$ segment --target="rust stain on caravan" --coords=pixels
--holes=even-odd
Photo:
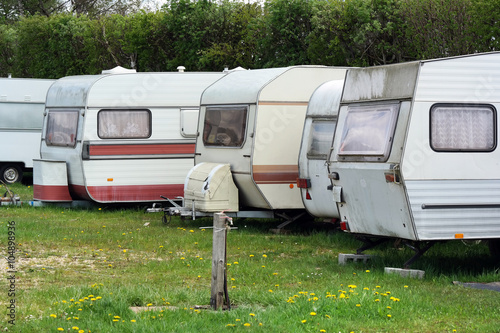
[[[253,170],[253,177],[254,181],[258,184],[284,184],[295,183],[298,177],[298,165],[253,165],[252,172]]]

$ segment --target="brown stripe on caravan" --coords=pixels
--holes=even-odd
[[[278,105],[295,106],[308,106],[308,102],[281,102],[263,101],[265,102],[260,102],[257,104],[262,105]]]
[[[92,156],[121,155],[158,155],[181,154],[195,154],[195,144],[152,144],[130,145],[124,145],[93,145],[89,147],[89,155]]]
[[[298,165],[253,165],[252,172],[253,170],[253,177],[254,181],[258,184],[288,184],[292,183],[295,184],[298,177]]]

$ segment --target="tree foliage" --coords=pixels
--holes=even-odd
[[[138,9],[150,1],[133,0],[5,0],[0,5],[0,75],[4,76],[10,73],[18,77],[56,78],[77,74],[94,74],[119,65],[143,71],[174,71],[181,65],[192,71],[221,71],[225,67],[261,68],[308,64],[344,66],[367,66],[499,50],[500,30],[500,0],[268,0],[250,2],[243,0],[170,0],[160,9],[154,12]]]

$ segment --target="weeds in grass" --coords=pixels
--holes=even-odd
[[[248,332],[449,332],[496,331],[500,325],[500,298],[498,292],[470,289],[453,285],[452,281],[494,282],[500,279],[499,267],[488,257],[485,244],[454,242],[438,244],[415,264],[415,268],[423,269],[427,272],[423,280],[406,279],[395,275],[384,275],[383,266],[399,267],[412,253],[408,249],[389,243],[368,252],[377,257],[367,264],[353,263],[342,266],[337,263],[338,253],[352,253],[360,244],[353,236],[327,228],[306,231],[301,227],[286,235],[268,233],[279,221],[234,220],[239,229],[228,233],[227,267],[229,296],[232,306],[231,311],[214,311],[206,309],[210,299],[212,238],[211,220],[187,221],[175,219],[168,225],[163,225],[159,214],[147,214],[141,208],[97,207],[86,209],[23,206],[19,207],[1,207],[0,236],[4,241],[7,221],[15,220],[17,249],[16,301],[18,305],[15,327],[0,321],[0,330],[27,332]],[[0,307],[6,306],[6,280],[0,281]],[[4,257],[6,249],[0,247],[0,254]]]

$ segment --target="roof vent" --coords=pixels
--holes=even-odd
[[[178,72],[182,72],[181,73],[185,71],[186,68],[183,66],[178,66],[177,68]]]

